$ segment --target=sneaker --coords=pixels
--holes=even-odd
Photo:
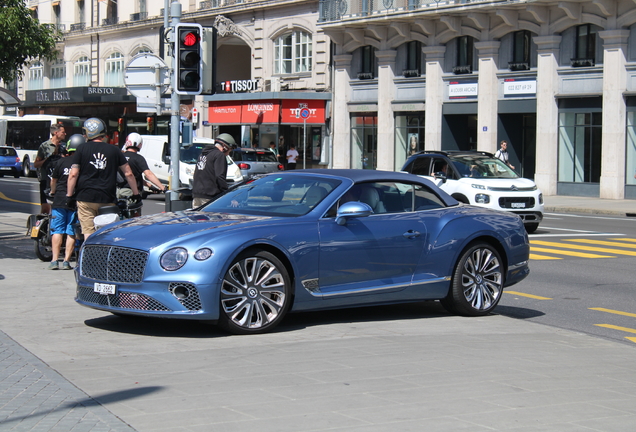
[[[72,268],[69,262],[68,261],[64,261],[62,264],[62,270],[72,270]]]
[[[59,264],[56,260],[55,262],[51,262],[47,268],[49,270],[58,270],[59,268]]]

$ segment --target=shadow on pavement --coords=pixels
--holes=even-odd
[[[527,319],[534,318],[545,315],[545,313],[537,310],[532,309],[509,306],[498,305],[495,309],[494,312],[500,315],[503,315],[511,318],[522,319]]]

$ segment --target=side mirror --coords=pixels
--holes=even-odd
[[[441,172],[438,172],[434,173],[434,178],[436,179],[440,179],[444,184],[447,180],[447,178],[446,174],[440,171]]]
[[[370,206],[365,203],[355,201],[351,202],[348,202],[340,206],[337,212],[336,219],[336,223],[342,226],[346,224],[348,218],[353,217],[366,217],[374,213]]]

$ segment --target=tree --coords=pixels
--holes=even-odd
[[[0,79],[6,82],[12,81],[17,77],[23,77],[23,66],[32,60],[40,58],[51,60],[57,58],[56,43],[61,40],[62,36],[54,25],[40,23],[32,14],[30,9],[26,7],[24,0],[0,0]]]

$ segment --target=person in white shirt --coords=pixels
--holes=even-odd
[[[287,168],[288,170],[292,170],[296,169],[296,164],[299,154],[296,150],[294,144],[292,144],[286,154],[287,160]]]
[[[507,146],[508,144],[506,140],[502,140],[500,144],[500,149],[496,152],[494,156],[502,161],[512,169],[516,168],[509,162],[509,155],[507,150]]]

